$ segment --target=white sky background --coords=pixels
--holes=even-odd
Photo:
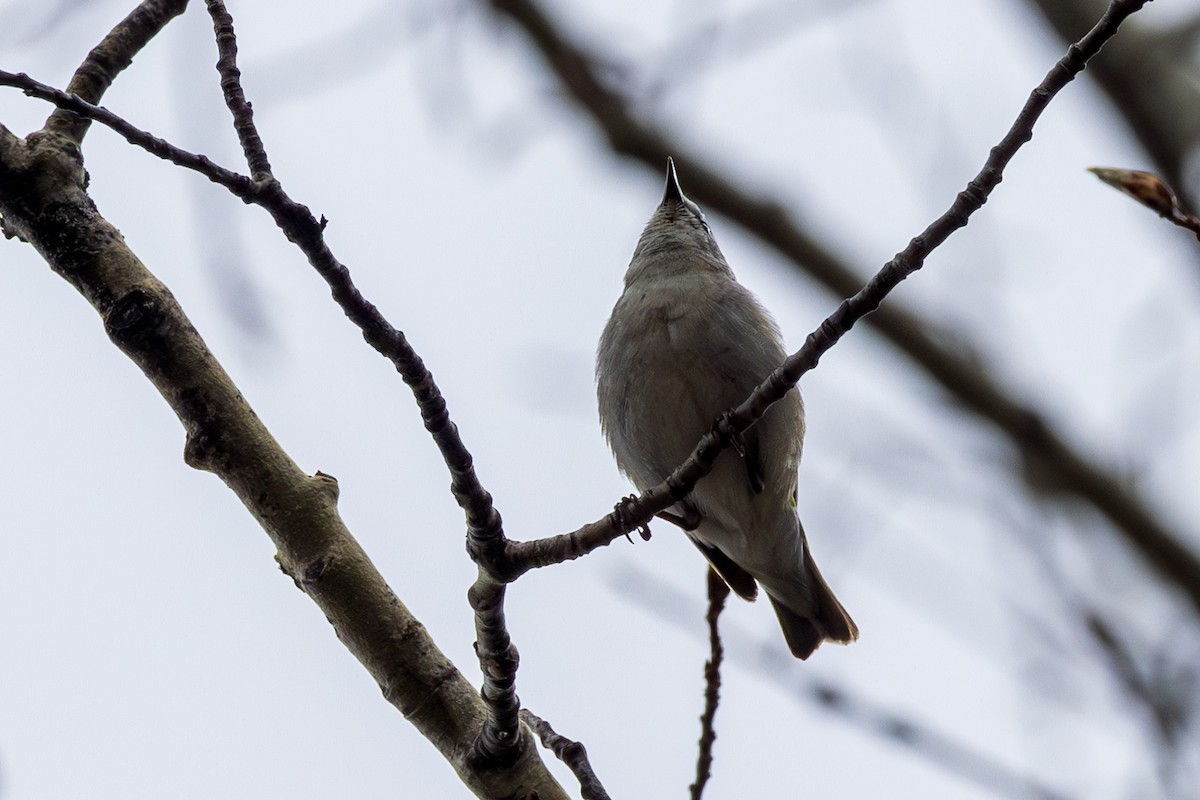
[[[139,371],[107,341],[95,312],[26,245],[0,241],[0,476],[5,571],[0,581],[0,798],[467,797],[454,772],[384,699],[311,602],[275,567],[271,543],[220,480],[182,464],[183,429]],[[526,539],[570,530],[607,512],[627,490],[598,431],[592,384],[593,351],[641,227],[661,197],[661,177],[608,154],[590,123],[563,102],[520,36],[464,3],[451,16],[437,3],[232,2],[246,90],[277,175],[294,198],[330,219],[326,239],[365,293],[410,340],[432,370],[512,537]],[[1104,536],[1077,537],[1091,516],[1027,506],[1007,466],[1011,453],[864,328],[854,331],[802,382],[809,418],[799,504],[821,567],[862,629],[862,640],[764,674],[748,665],[763,644],[784,652],[770,607],[730,601],[731,640],[709,797],[994,797],[796,697],[784,687],[819,677],[883,704],[1077,798],[1130,798],[1151,784],[1140,728],[1110,681],[1065,662],[1010,613],[1046,602],[1024,584],[1037,570],[1009,540],[1018,534],[1044,540],[1073,574],[1108,567],[1114,605],[1170,628],[1185,608],[1142,595]],[[877,0],[831,11],[803,2],[784,15],[794,27],[684,61],[668,47],[706,19],[740,18],[742,3],[559,3],[558,15],[622,66],[654,66],[664,94],[649,107],[661,122],[750,187],[780,196],[868,275],[950,204],[1062,49],[1020,2]],[[1084,79],[1058,97],[988,205],[893,296],[969,333],[1018,397],[1031,399],[1084,449],[1131,473],[1163,517],[1196,534],[1198,255],[1193,241],[1087,175],[1087,165],[1148,166],[1097,89]],[[474,575],[445,470],[402,381],[343,317],[320,279],[261,211],[93,126],[84,150],[97,206],[172,291],[268,427],[303,468],[339,478],[343,516],[385,577],[463,672],[478,684],[466,591]],[[576,562],[525,577],[509,592],[509,623],[523,660],[517,691],[530,708],[585,745],[613,797],[683,797],[693,774],[702,700],[704,563],[671,526],[657,523],[650,544],[620,542]],[[138,126],[245,171],[218,89],[209,18],[198,1],[139,56],[102,101]],[[63,87],[80,59],[134,3],[85,3],[47,30],[39,4],[0,3],[0,66]],[[724,219],[708,216],[738,277],[765,300],[794,350],[837,302]],[[0,122],[21,135],[41,125],[49,109],[11,89],[0,91]],[[1200,10],[1200,2],[1159,0],[1136,19],[1150,25]],[[670,623],[650,607],[683,593],[689,615]],[[266,329],[236,324],[247,303],[265,317]]]

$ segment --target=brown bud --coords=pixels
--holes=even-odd
[[[1165,217],[1171,218],[1180,213],[1177,200],[1173,192],[1161,179],[1149,172],[1116,168],[1093,167],[1088,169],[1105,183],[1116,188]]]

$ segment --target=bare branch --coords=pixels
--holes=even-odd
[[[217,68],[221,78],[220,84],[227,105],[233,116],[235,129],[254,180],[263,181],[272,177],[271,167],[265,149],[253,120],[252,106],[246,99],[241,83],[241,74],[237,64],[237,41],[232,18],[221,0],[206,0],[206,5],[214,24],[214,30],[219,53]]]
[[[520,718],[538,735],[542,745],[549,749],[569,768],[579,781],[582,797],[586,800],[609,800],[609,796],[591,767],[585,747],[582,743],[565,738],[554,731],[550,724],[527,709],[522,709]]]
[[[131,64],[133,59],[166,24],[185,10],[188,0],[146,0],[123,20],[92,50],[78,68],[67,86],[66,93],[73,94],[94,105],[99,102],[118,74]],[[46,129],[61,134],[77,144],[81,143],[91,123],[91,118],[71,113],[69,109],[59,106],[46,121]]]
[[[0,137],[0,209],[7,229],[31,243],[57,273],[73,285],[99,312],[109,337],[146,375],[178,416],[186,431],[185,460],[192,467],[215,473],[231,488],[276,544],[280,566],[320,608],[342,641],[378,683],[387,699],[441,752],[471,789],[481,797],[527,796],[536,790],[544,797],[566,797],[529,746],[509,769],[480,772],[473,767],[474,741],[487,715],[475,689],[438,649],[426,630],[396,597],[337,514],[337,482],[325,475],[306,476],[278,444],[210,351],[167,288],[131,252],[122,236],[101,216],[83,188],[83,172],[76,144],[55,133],[39,132],[25,142]]]
[[[1038,413],[1009,396],[989,374],[970,360],[952,352],[927,332],[933,328],[894,302],[874,311],[867,320],[962,404],[997,427],[1022,454],[1026,479],[1048,480],[1053,490],[1083,499],[1099,510],[1150,566],[1186,595],[1200,611],[1200,558],[1183,543],[1189,540],[1162,523],[1129,484],[1060,439]],[[687,146],[634,115],[631,102],[599,79],[598,57],[562,33],[534,0],[492,0],[491,5],[524,30],[578,105],[589,114],[607,136],[613,150],[658,170],[669,153],[688,175],[689,194],[713,209],[727,215],[841,296],[852,295],[862,284],[853,271],[804,233],[778,204],[750,195],[688,153]],[[1004,141],[1020,146],[1012,137],[1028,135],[1029,110],[1036,106],[1038,114],[1050,97],[1042,92],[1069,81],[1115,32],[1117,23],[1146,3],[1119,0],[1109,4],[1100,23],[1075,46],[1031,96],[1017,126]],[[605,532],[615,517],[539,543],[524,543],[514,550],[514,560],[524,569],[573,558],[606,544],[631,527]],[[657,490],[653,503],[646,494],[625,514],[630,525],[643,524],[672,503],[666,484]],[[911,254],[923,259],[934,242],[928,241]],[[998,181],[987,166],[980,177]]]
[[[705,708],[701,717],[702,729],[699,745],[696,781],[689,787],[691,800],[701,800],[704,789],[710,777],[713,758],[712,752],[716,737],[714,721],[718,705],[721,680],[720,670],[724,654],[718,627],[718,621],[730,592],[728,584],[710,567],[707,571],[708,610],[706,614],[710,651],[710,656],[705,666]]]
[[[107,109],[93,104],[74,94],[70,94],[36,81],[24,73],[11,73],[0,70],[0,84],[22,89],[26,95],[48,101],[80,118],[97,121],[115,131],[132,144],[176,165],[198,172],[213,182],[223,186],[236,196],[247,202],[254,202],[261,189],[249,178],[219,166],[205,156],[191,153],[136,127]]]
[[[27,75],[0,72],[0,85],[10,85],[101,122],[122,134],[128,141],[172,162],[199,172],[244,200],[267,210],[290,241],[298,245],[331,289],[332,297],[375,350],[391,361],[413,393],[427,430],[431,433],[452,476],[451,491],[466,515],[468,551],[480,568],[480,576],[470,593],[476,616],[477,649],[485,677],[483,693],[488,712],[480,734],[478,757],[491,764],[509,764],[522,746],[517,715],[519,705],[515,693],[516,652],[507,633],[503,611],[504,581],[496,579],[508,557],[501,517],[473,469],[473,459],[449,416],[446,402],[432,376],[403,333],[392,326],[355,286],[347,268],[337,260],[324,241],[325,218],[318,221],[307,207],[292,200],[272,176],[259,182],[222,168],[204,156],[192,154],[138,129],[109,111],[30,79]]]
[[[488,713],[476,742],[476,757],[480,766],[507,765],[517,758],[523,745],[519,724],[520,702],[515,690],[519,654],[507,630],[504,608],[506,585],[489,577],[481,563],[478,578],[469,591],[469,600],[475,615],[476,639],[475,648],[484,680],[480,693]]]

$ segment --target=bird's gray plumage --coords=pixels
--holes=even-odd
[[[621,470],[642,490],[658,484],[683,462],[721,414],[741,403],[786,357],[778,327],[756,298],[735,280],[699,208],[683,194],[670,161],[665,196],[642,233],[627,272],[623,292],[601,337],[597,359],[597,389],[601,424]],[[804,411],[798,390],[792,390],[743,435],[742,453],[725,450],[686,500],[670,509],[669,519],[680,524],[735,592],[753,600],[756,582],[762,586],[774,606],[792,653],[804,659],[824,640],[847,642],[857,638],[857,629],[816,569],[795,510],[795,486],[804,430]]]

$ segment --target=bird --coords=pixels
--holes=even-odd
[[[641,234],[624,278],[624,288],[601,335],[597,351],[596,384],[601,427],[621,472],[642,492],[659,484],[688,457],[701,438],[724,414],[745,400],[786,358],[780,328],[755,296],[736,280],[699,206],[682,192],[673,159],[668,158],[665,193]],[[797,475],[806,423],[800,390],[793,388],[716,458],[712,471],[700,480],[689,495],[658,516],[682,528],[714,570],[742,599],[755,600],[760,585],[774,608],[790,653],[805,660],[825,641],[848,644],[858,638],[858,629],[818,570],[797,512]]]

